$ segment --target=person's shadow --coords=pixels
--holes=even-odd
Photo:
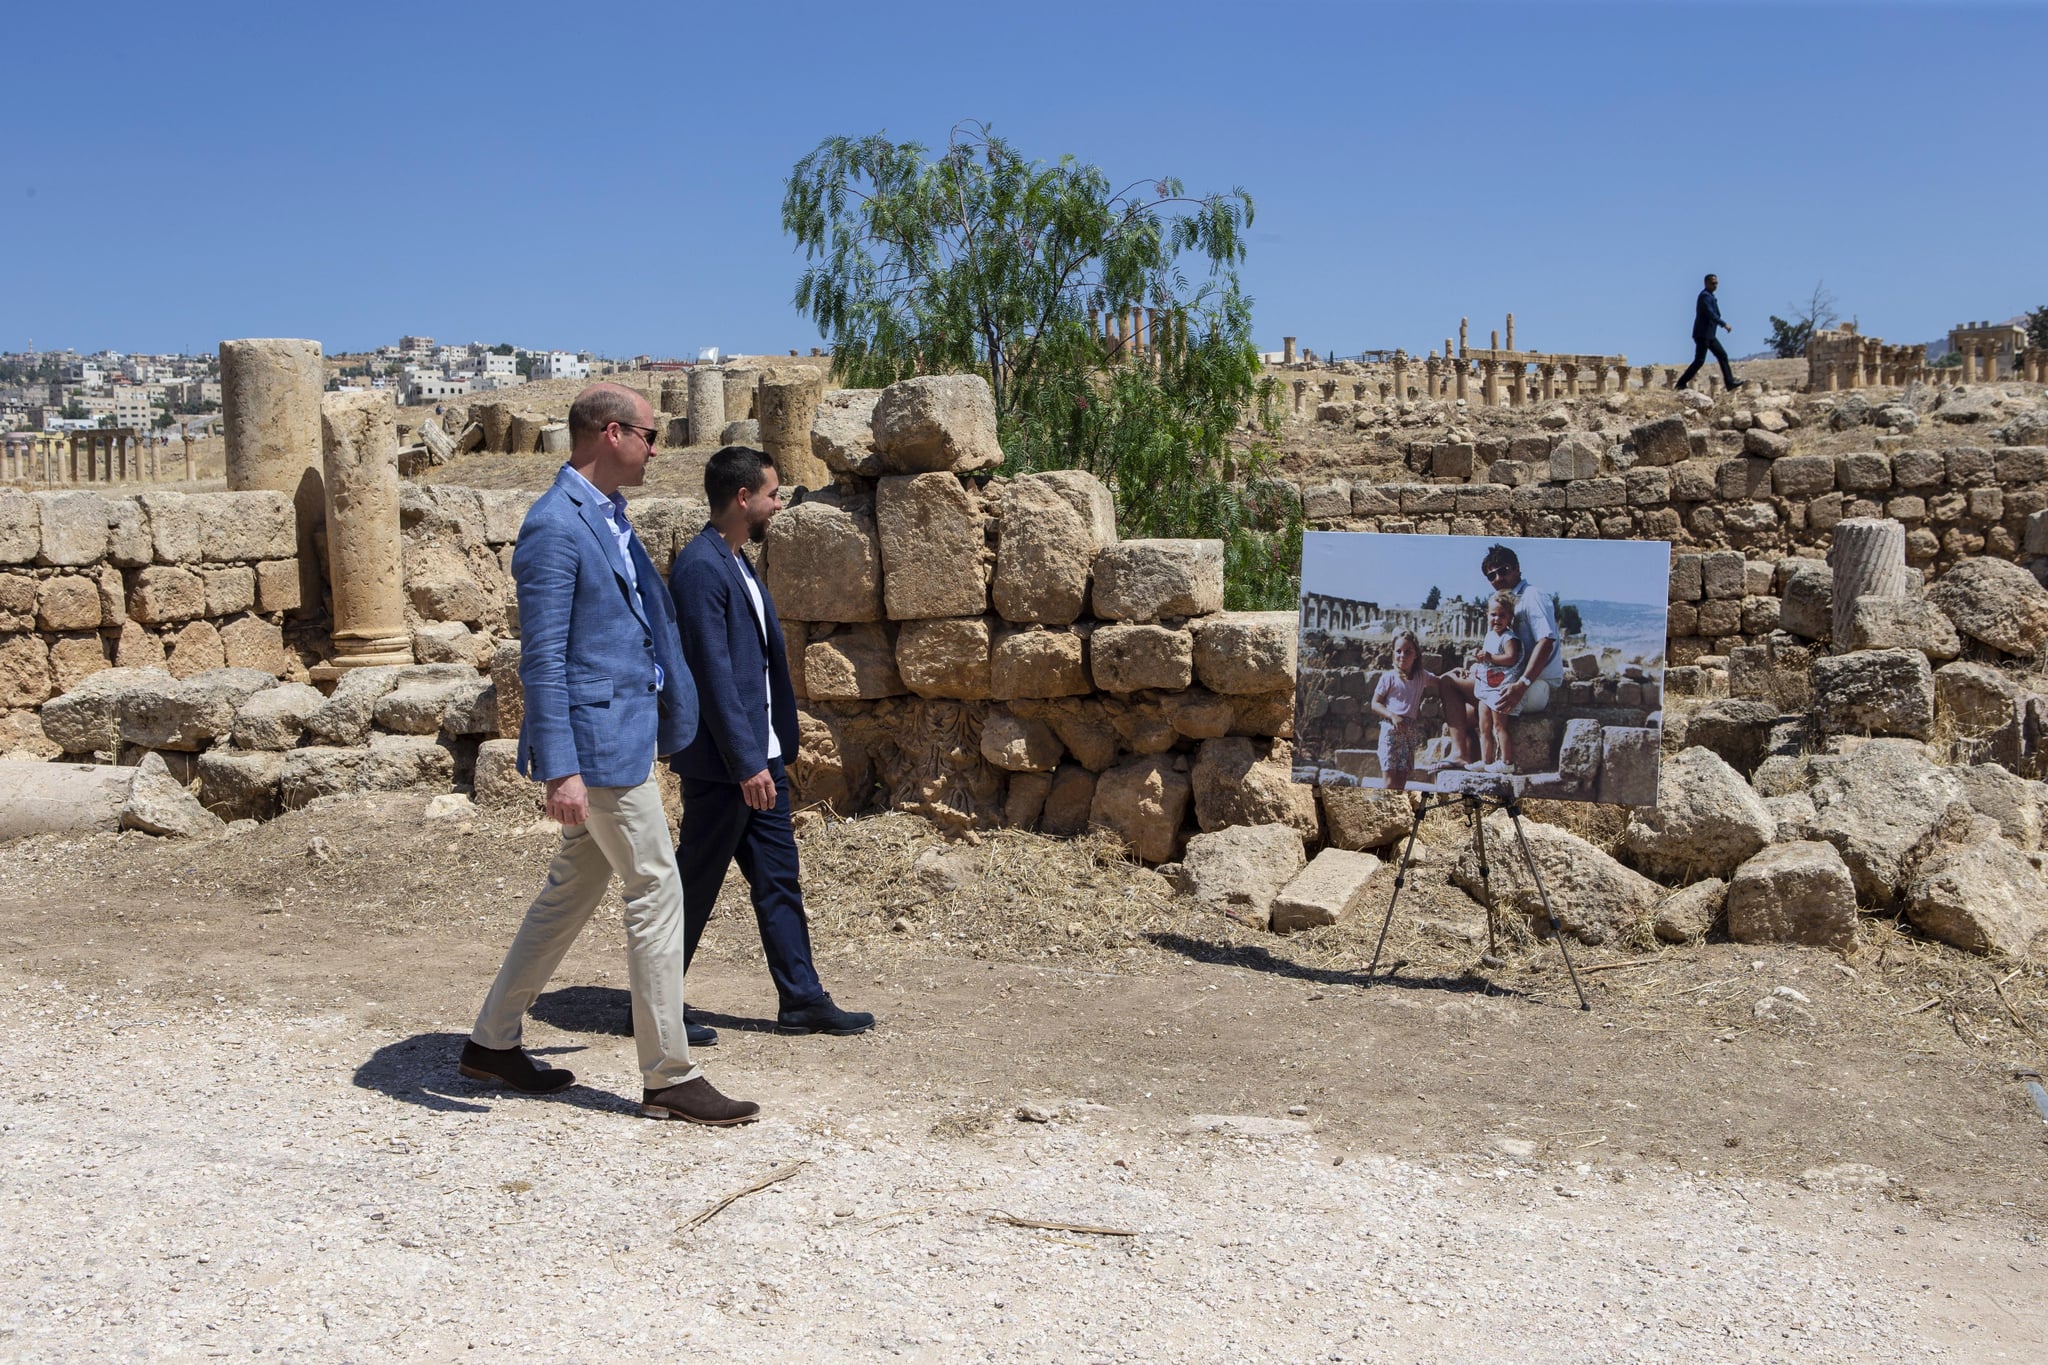
[[[466,1035],[438,1032],[416,1035],[378,1048],[354,1073],[355,1086],[377,1091],[401,1102],[441,1112],[488,1113],[500,1099],[566,1102],[583,1108],[620,1113],[638,1113],[638,1106],[619,1096],[579,1083],[548,1096],[528,1096],[495,1083],[470,1080],[456,1069]],[[579,1046],[528,1049],[538,1059],[582,1051]]]
[[[537,997],[530,1016],[565,1032],[601,1034],[622,1037],[634,1035],[630,991],[614,987],[596,986],[571,986]],[[774,1022],[770,1019],[741,1016],[692,1008],[690,1019],[719,1029],[746,1032],[773,1032]]]

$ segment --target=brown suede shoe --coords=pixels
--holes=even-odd
[[[707,1126],[732,1126],[753,1121],[759,1116],[760,1107],[757,1103],[731,1099],[718,1092],[702,1075],[660,1090],[647,1089],[643,1091],[642,1115],[654,1119],[676,1119]]]
[[[471,1040],[464,1043],[459,1062],[459,1071],[463,1076],[480,1081],[495,1081],[519,1092],[538,1095],[558,1092],[574,1082],[574,1074],[565,1069],[544,1066],[532,1060],[522,1048],[498,1049],[484,1048]]]

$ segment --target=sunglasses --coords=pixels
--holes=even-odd
[[[616,424],[624,431],[630,431],[640,435],[644,443],[651,449],[656,445],[657,429],[650,427],[645,428],[621,422]]]

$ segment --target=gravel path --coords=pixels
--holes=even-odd
[[[1013,1118],[1020,1096],[986,1095],[981,1122],[909,1089],[858,1103],[831,1083],[877,1043],[813,1039],[822,1061],[799,1076],[760,1067],[775,1039],[728,1034],[713,1076],[780,1075],[742,1090],[769,1103],[772,1117],[748,1130],[706,1131],[630,1118],[619,1099],[634,1082],[629,1039],[531,1029],[531,1046],[568,1052],[587,1083],[557,1100],[514,1099],[452,1078],[449,1060],[460,1027],[379,1029],[344,1011],[312,1015],[81,993],[52,979],[0,973],[0,1025],[9,1041],[0,1090],[4,1143],[0,1355],[9,1359],[568,1360],[1239,1360],[1792,1361],[2040,1358],[2044,1256],[2020,1216],[1943,1220],[1859,1186],[1856,1170],[1800,1184],[1597,1165],[1471,1152],[1418,1161],[1345,1150],[1307,1113],[1208,1130],[1186,1113],[1046,1101],[1044,1123]],[[795,1160],[808,1165],[693,1229],[683,1226],[705,1206]],[[996,1215],[1131,1230],[1126,1237],[1013,1226]]]

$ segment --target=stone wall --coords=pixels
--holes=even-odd
[[[148,492],[124,498],[87,491],[21,493],[0,490],[0,714],[31,708],[74,688],[94,673],[117,666],[162,669],[177,679],[220,667],[251,668],[275,677],[291,675],[299,661],[286,647],[287,618],[301,606],[293,503],[287,494]]]

